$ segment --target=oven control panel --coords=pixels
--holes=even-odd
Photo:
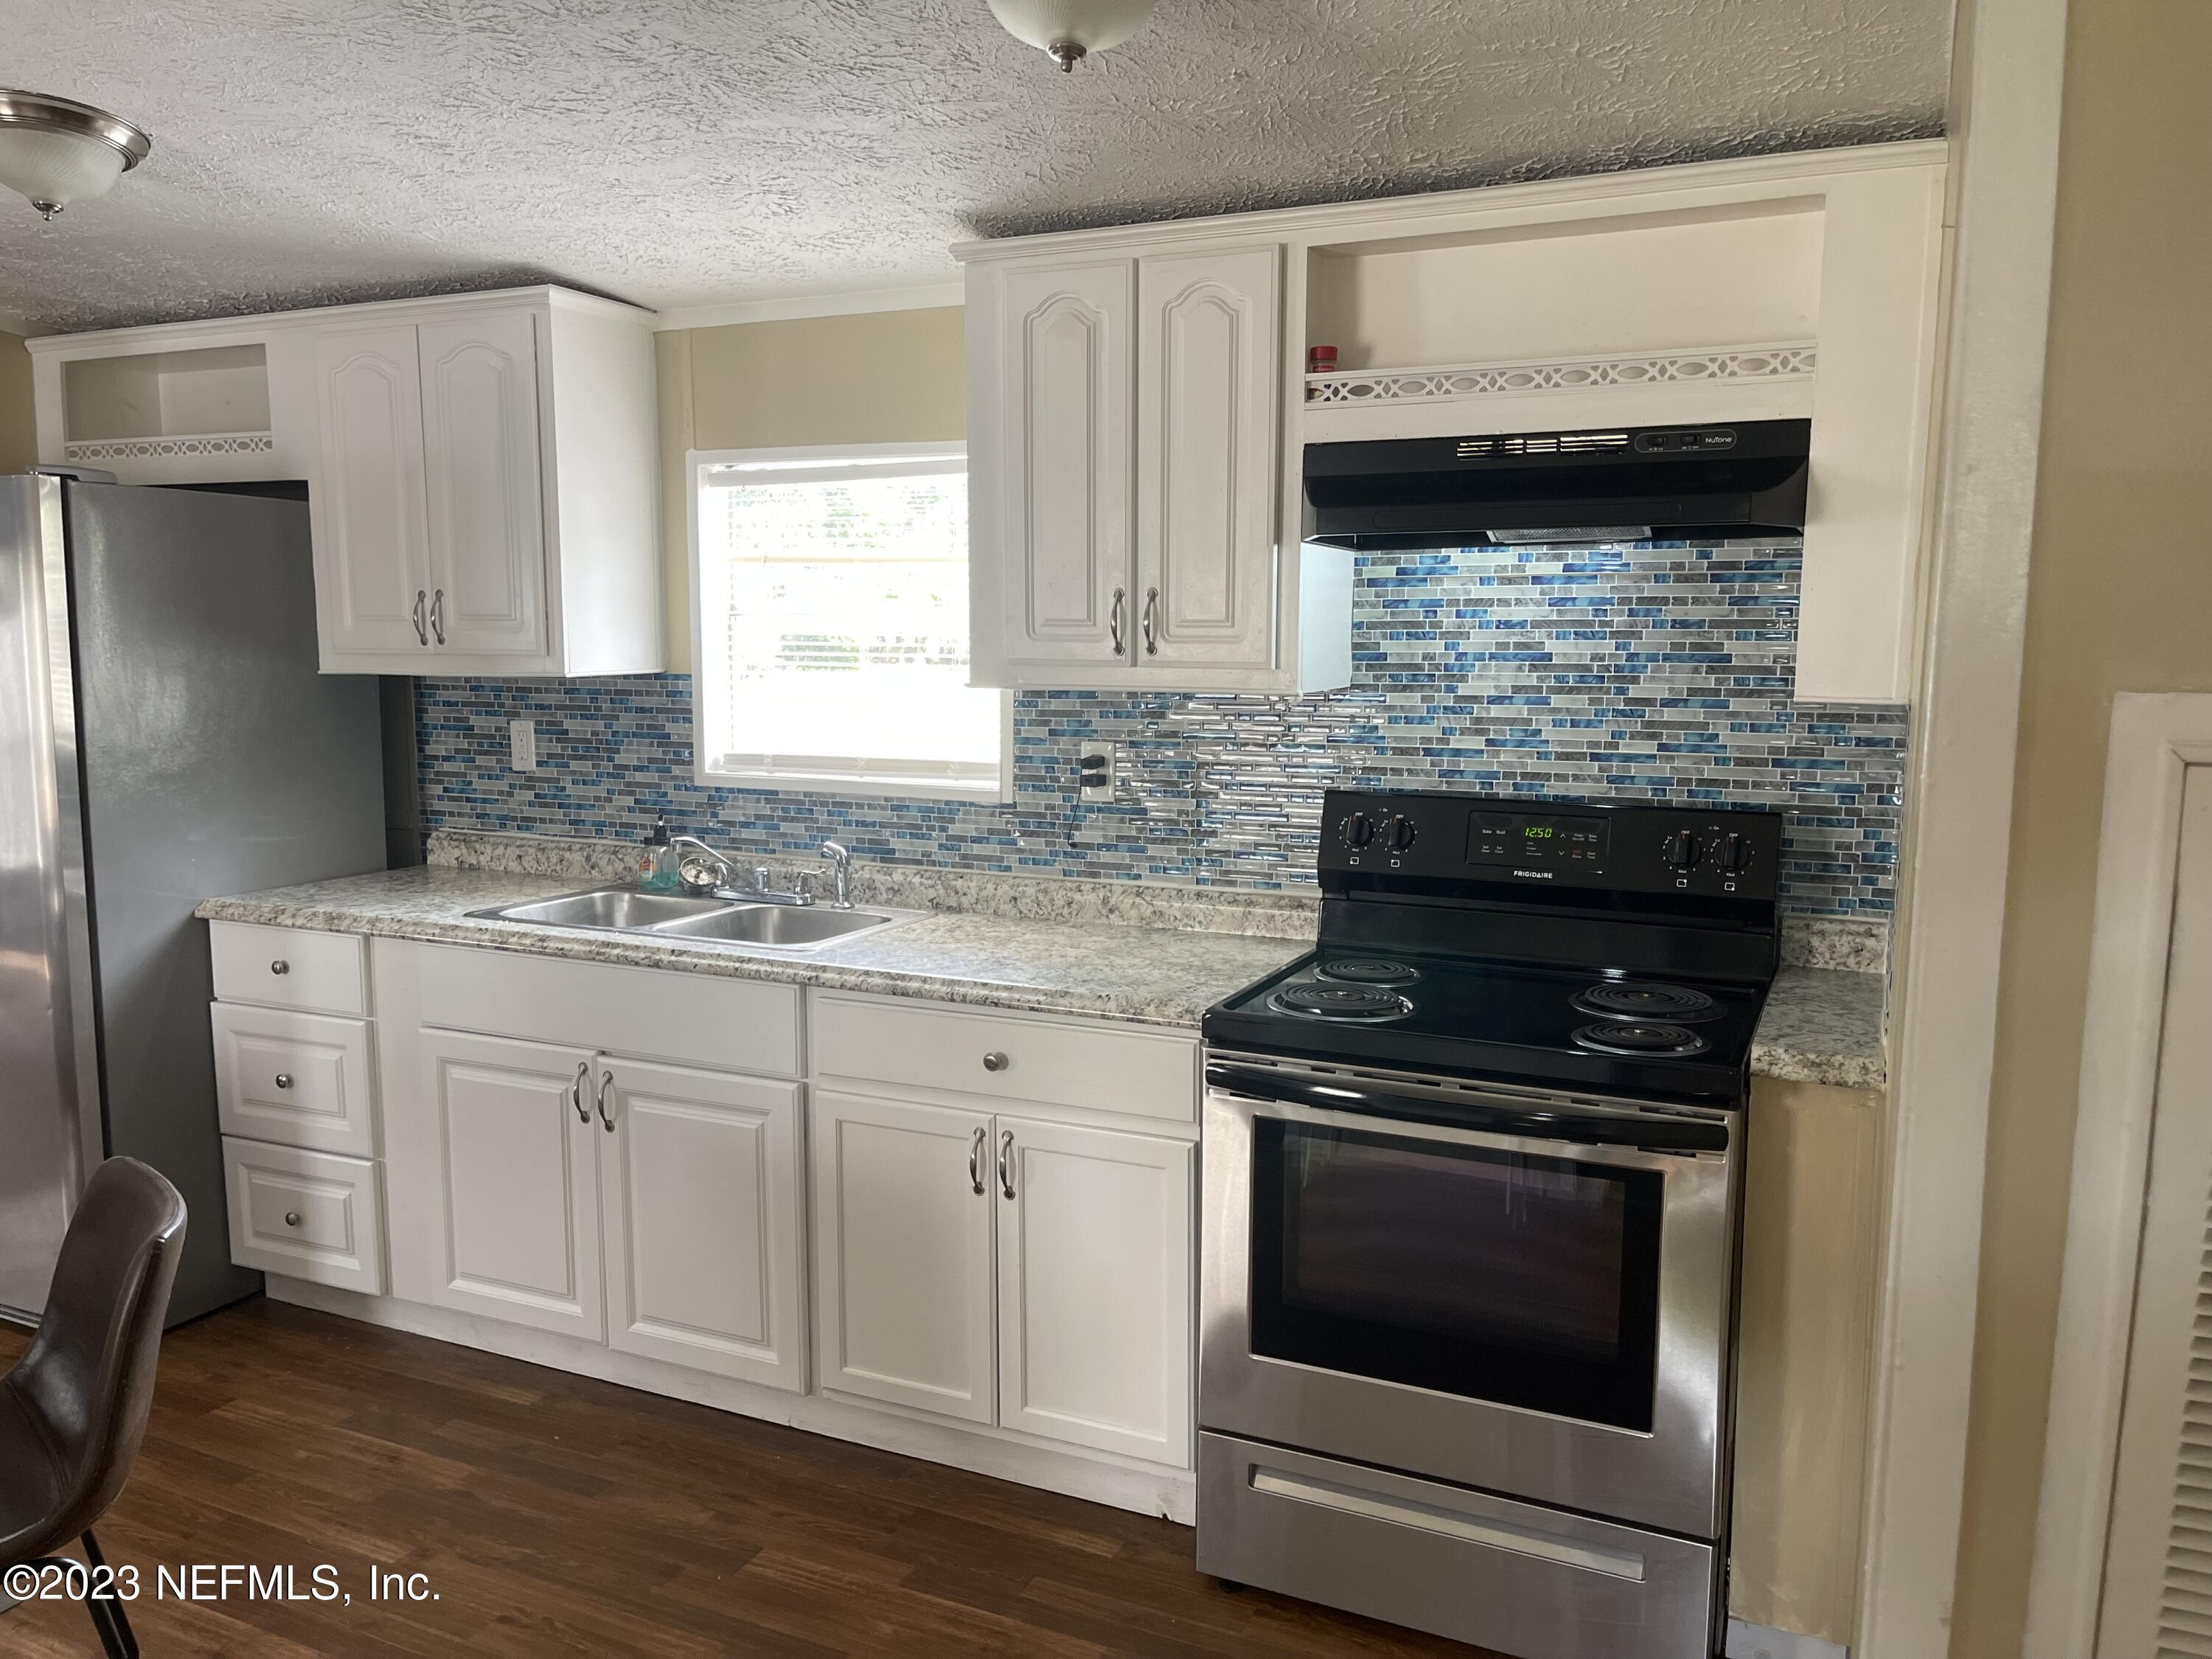
[[[1783,816],[1766,810],[1533,801],[1437,792],[1331,792],[1325,797],[1319,867],[1325,882],[1332,872],[1378,877],[1385,888],[1400,878],[1410,890],[1426,890],[1439,878],[1531,886],[1600,888],[1620,891],[1771,900],[1777,890]]]

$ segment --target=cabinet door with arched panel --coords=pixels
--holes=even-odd
[[[1136,646],[1140,670],[1191,665],[1267,669],[1273,654],[1281,251],[1273,246],[1144,258],[1139,265],[1136,410],[1138,434]]]

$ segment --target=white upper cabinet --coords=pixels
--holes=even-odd
[[[1288,210],[965,243],[953,251],[967,269],[975,683],[1020,688],[1305,691],[1349,684],[1353,555],[1304,544],[1308,446],[1802,419],[1812,423],[1794,690],[1807,702],[1905,702],[1911,693],[1943,292],[1946,149],[1938,141],[1789,154]],[[1334,371],[1305,373],[1314,346],[1338,352]]]
[[[458,654],[540,659],[548,652],[544,520],[541,482],[538,359],[533,313],[527,307],[507,307],[417,329],[432,587],[428,619],[433,647]]]
[[[656,672],[663,665],[657,405],[650,312],[563,289],[540,287],[56,337],[33,343],[40,460],[105,468],[129,484],[305,480],[309,488],[321,668],[329,672],[569,677]]]
[[[969,277],[973,678],[977,684],[1109,690],[1311,690],[1345,684],[1349,666],[1348,582],[1286,582],[1276,542],[1283,327],[1279,244],[1079,261],[1049,256],[972,263]],[[1340,649],[1301,657],[1295,647],[1302,619],[1322,637],[1341,634]],[[1349,556],[1315,549],[1316,563],[1342,571]]]
[[[586,675],[656,671],[662,664],[657,550],[657,442],[652,345],[645,313],[546,289],[532,292],[362,308],[390,315],[373,331],[337,322],[317,331],[314,364],[319,440],[310,464],[323,665],[325,672],[464,675]]]
[[[1005,444],[991,469],[992,499],[984,501],[980,461],[972,497],[971,526],[988,517],[1003,533],[994,574],[978,567],[972,592],[979,624],[990,618],[988,648],[1014,680],[1072,668],[1101,674],[1130,661],[1133,267],[1127,260],[1006,274],[1001,349],[1010,373],[1013,396],[994,425]],[[983,672],[984,626],[975,630],[978,683],[1000,683]]]
[[[314,374],[319,393],[323,485],[315,503],[318,599],[326,643],[335,637],[356,651],[397,653],[428,647],[428,594],[432,582],[425,495],[421,388],[415,330],[410,326],[331,331],[315,340]]]
[[[1138,638],[1145,659],[1174,669],[1190,664],[1266,672],[1272,664],[1276,374],[1279,349],[1279,249],[1270,247],[1143,259],[1138,271]]]

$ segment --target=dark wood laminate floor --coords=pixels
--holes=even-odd
[[[1477,1650],[1255,1590],[1232,1595],[1194,1571],[1189,1530],[1157,1520],[258,1299],[173,1332],[165,1344],[153,1420],[132,1480],[99,1530],[111,1564],[137,1565],[147,1583],[129,1613],[149,1659],[188,1656],[445,1655],[1077,1656],[1475,1655]],[[291,1565],[305,1595],[315,1565],[334,1565],[352,1603],[155,1601],[156,1565]],[[0,1617],[0,1654],[39,1659],[98,1652],[80,1607],[32,1604]],[[370,1565],[425,1576],[436,1601],[368,1602]],[[15,1362],[25,1339],[0,1325],[0,1371]]]

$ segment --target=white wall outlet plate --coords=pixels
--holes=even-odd
[[[538,763],[538,749],[534,720],[522,719],[510,720],[510,766],[514,770],[526,771],[535,769]]]
[[[1110,800],[1114,795],[1115,768],[1114,751],[1110,745],[1092,744],[1079,749],[1077,762],[1079,798],[1085,800]]]

